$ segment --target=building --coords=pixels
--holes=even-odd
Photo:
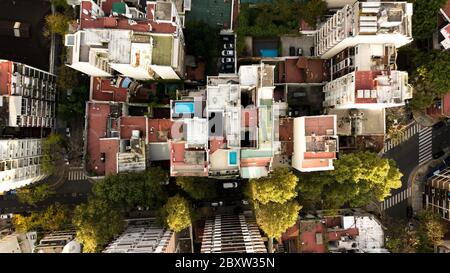
[[[45,236],[40,240],[38,245],[34,249],[34,253],[81,253],[81,248],[80,244],[75,241],[75,230],[66,230],[64,231],[57,231]]]
[[[334,56],[346,48],[354,46],[358,44],[380,44],[393,43],[397,48],[412,42],[412,29],[411,20],[413,12],[412,3],[402,2],[391,2],[371,1],[369,2],[356,2],[352,4],[347,4],[319,27],[315,35],[315,51],[316,55],[327,59]]]
[[[434,101],[433,105],[427,108],[426,111],[427,115],[437,119],[444,118],[450,118],[450,92],[440,98],[434,100]]]
[[[23,64],[6,60],[0,60],[0,105],[1,121],[0,125],[5,127],[26,128],[53,128],[55,124],[56,77],[56,76],[42,70]]]
[[[300,218],[294,226],[286,231],[282,237],[283,243],[288,252],[301,253],[324,253],[328,252],[337,253],[379,253],[388,252],[384,247],[384,232],[381,223],[372,215],[358,212],[347,215],[325,216],[321,211],[317,211],[318,216],[308,215]]]
[[[425,186],[425,208],[437,213],[446,221],[450,221],[450,167],[448,167],[429,178]]]
[[[178,246],[176,242],[176,237],[174,232],[170,230],[167,230],[159,226],[155,223],[155,219],[151,218],[144,218],[140,219],[132,219],[126,220],[127,226],[124,232],[103,250],[103,253],[178,253]]]
[[[450,253],[450,240],[445,240],[437,246],[435,250],[436,253]]]
[[[220,178],[238,177],[247,178],[256,178],[268,175],[272,167],[272,161],[277,142],[275,138],[275,114],[273,94],[274,86],[273,78],[274,72],[274,66],[263,64],[241,66],[238,75],[231,74],[208,77],[206,90],[187,91],[177,100],[171,100],[171,119],[174,123],[170,144],[171,176],[208,176]]]
[[[4,236],[0,237],[0,253],[32,253],[35,246],[37,236],[36,232],[30,232],[26,233],[16,233],[8,234]]]
[[[101,1],[99,6],[93,1],[81,1],[79,23],[74,33],[66,35],[65,42],[68,52],[67,66],[91,76],[102,77],[111,77],[116,74],[141,80],[162,78],[163,79],[184,79],[184,38],[182,30],[182,26],[175,2],[162,0],[154,1],[147,1],[146,11],[126,4],[122,1],[112,0]]]
[[[203,231],[201,249],[201,253],[266,253],[267,251],[254,217],[246,214],[233,215],[223,214],[219,214],[211,218],[207,219]]]
[[[404,101],[412,98],[412,88],[408,83],[408,73],[396,70],[396,63],[397,54],[395,44],[359,44],[353,47],[345,49],[332,58],[331,63],[331,81],[324,85],[325,96],[324,107],[333,107],[339,109],[349,109],[353,108],[364,109],[368,109],[392,107],[404,105]]]
[[[42,151],[42,146],[43,140],[38,138],[28,138],[24,139],[4,139],[0,140],[0,193],[25,186],[34,182],[36,182],[46,177],[46,175],[41,171]]]
[[[293,129],[293,146],[292,167],[302,172],[333,170],[334,169],[333,162],[338,151],[338,141],[336,127],[336,115],[329,115],[325,116],[307,116],[294,118]]]
[[[440,10],[441,18],[440,16],[438,25],[440,26],[440,30],[438,33],[438,40],[441,47],[445,50],[446,50],[450,49],[450,1],[447,1],[444,5]]]

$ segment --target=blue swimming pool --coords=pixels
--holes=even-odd
[[[237,152],[235,151],[230,151],[229,153],[228,162],[229,160],[229,165],[237,165]]]
[[[194,102],[175,102],[175,113],[178,114],[183,114],[187,113],[191,114],[194,113]]]

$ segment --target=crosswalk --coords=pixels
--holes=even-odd
[[[430,127],[425,127],[419,131],[419,165],[420,165],[432,159],[432,128]]]
[[[414,122],[409,126],[405,130],[398,138],[386,140],[383,151],[383,154],[400,144],[404,142],[416,134],[420,132],[421,128],[420,124]]]
[[[84,172],[82,168],[71,168],[69,171],[68,176],[68,180],[71,181],[77,181],[86,180],[87,178],[87,177]]]
[[[406,199],[411,197],[412,189],[413,188],[409,187],[408,188],[384,200],[381,204],[381,210],[383,211],[390,208],[403,201]]]

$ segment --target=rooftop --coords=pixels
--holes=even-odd
[[[158,65],[170,66],[172,63],[172,57],[173,37],[171,36],[155,36],[157,35],[153,36],[152,35],[153,41],[152,60],[153,64]]]

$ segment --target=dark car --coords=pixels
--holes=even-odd
[[[296,50],[295,52],[295,47],[289,47],[289,56],[295,56]]]
[[[222,65],[221,66],[221,70],[230,70],[234,68],[235,67],[231,64],[224,64]]]
[[[445,153],[443,150],[441,150],[433,154],[433,159],[437,159],[443,156]]]
[[[407,209],[407,213],[406,211],[407,217],[408,219],[409,217],[409,219],[413,217],[413,210],[412,206],[408,206]]]
[[[315,52],[315,48],[314,47],[310,47],[310,55],[312,56],[316,55],[314,54]]]

